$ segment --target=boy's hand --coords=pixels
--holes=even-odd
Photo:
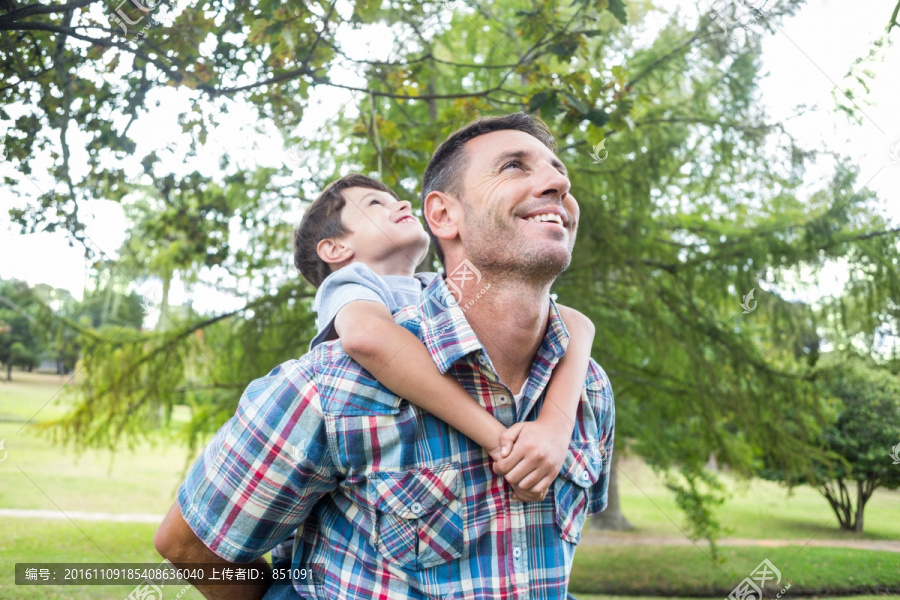
[[[499,453],[491,452],[494,461],[493,469],[496,474],[504,475],[506,480],[512,485],[519,500],[526,501],[542,500],[555,479],[559,474],[567,452],[571,432],[564,436],[556,429],[545,424],[540,420],[530,422],[518,423],[509,428],[501,437],[500,442],[501,449]],[[503,446],[512,446],[511,452],[505,454],[501,451]],[[499,461],[494,454],[500,454]]]

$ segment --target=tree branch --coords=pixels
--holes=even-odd
[[[63,34],[95,45],[118,48],[135,55],[152,64],[161,70],[171,79],[176,82],[181,82],[184,78],[182,74],[172,70],[166,65],[157,59],[151,57],[143,52],[124,43],[110,40],[90,37],[77,32],[74,28],[65,28],[60,26],[43,23],[19,23],[11,26],[0,24],[0,31],[10,31],[14,30],[29,31],[46,31]]]
[[[34,15],[59,13],[72,11],[77,8],[83,8],[100,0],[74,0],[65,4],[31,4],[12,11],[4,15],[0,16],[0,25],[13,22]]]

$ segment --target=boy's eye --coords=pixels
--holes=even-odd
[[[369,206],[371,206],[375,204],[381,204],[381,201],[377,199],[373,199],[369,201]]]

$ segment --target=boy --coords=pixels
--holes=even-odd
[[[429,353],[416,336],[394,322],[391,314],[401,307],[419,303],[421,292],[438,274],[413,272],[428,252],[429,239],[419,220],[412,215],[410,202],[401,201],[391,189],[379,181],[354,173],[332,182],[309,207],[294,234],[295,266],[318,291],[314,303],[319,331],[310,346],[339,337],[344,352],[360,364],[392,392],[440,418],[482,446],[495,461],[505,458],[507,480],[514,475],[520,489],[542,498],[562,467],[573,431],[576,408],[589,362],[594,330],[591,321],[573,309],[557,306],[570,337],[567,352],[555,369],[547,389],[546,402],[535,423],[540,433],[523,445],[517,438],[521,423],[507,429],[462,388],[450,374],[440,374]]]

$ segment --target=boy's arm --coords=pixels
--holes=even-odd
[[[500,444],[500,435],[507,429],[464,390],[457,380],[448,374],[441,374],[421,340],[394,321],[387,307],[377,302],[369,301],[354,301],[341,308],[334,321],[335,329],[340,338],[343,350],[393,392],[436,416],[468,436],[489,452],[498,450]]]
[[[504,475],[507,481],[525,490],[540,492],[547,489],[559,473],[571,440],[577,411],[588,369],[595,330],[593,323],[581,313],[570,308],[557,305],[559,313],[569,333],[569,342],[565,353],[553,371],[541,411],[536,420],[512,427],[502,439],[514,449],[507,457],[495,463],[494,468],[495,473]]]

